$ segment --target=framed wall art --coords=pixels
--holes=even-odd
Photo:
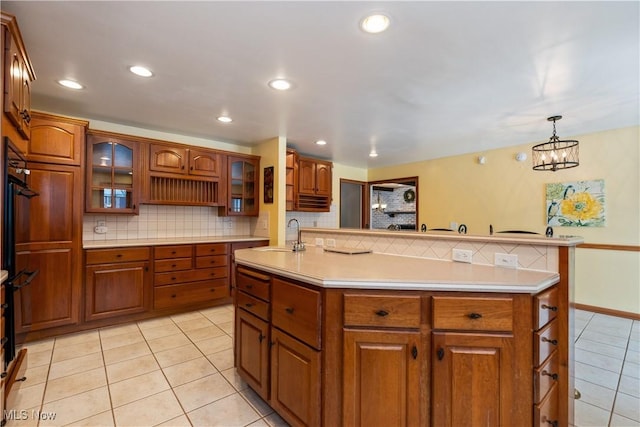
[[[273,192],[274,168],[275,167],[272,166],[264,168],[264,203],[273,203],[273,199],[274,195]]]
[[[605,199],[604,180],[591,180],[571,182],[546,184],[546,209],[547,225],[552,226],[587,227],[604,227],[606,218]]]

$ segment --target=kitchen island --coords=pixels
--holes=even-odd
[[[279,247],[236,250],[236,289],[235,362],[239,375],[291,425],[344,425],[521,426],[567,425],[573,417],[572,341],[569,331],[571,313],[569,297],[574,248],[580,239],[534,240],[534,245],[549,246],[547,265],[556,266],[556,271],[500,267],[378,253],[351,255],[329,253],[311,245],[305,252],[293,252]],[[456,244],[469,244],[464,236],[455,236]],[[510,237],[511,249],[518,245],[517,237]],[[419,235],[412,238],[429,239],[435,236]]]

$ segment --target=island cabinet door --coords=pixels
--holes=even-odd
[[[271,398],[270,403],[274,410],[288,423],[293,426],[321,426],[321,387],[320,364],[320,352],[308,346],[275,328],[272,328],[271,373]]]
[[[235,340],[236,364],[237,372],[251,387],[255,391],[265,400],[269,400],[269,327],[268,323],[247,312],[242,309],[236,308],[236,335]]]
[[[432,403],[433,425],[445,427],[465,426],[470,427],[487,427],[524,425],[521,420],[512,418],[512,412],[518,404],[518,400],[527,401],[521,397],[513,395],[513,386],[514,374],[513,337],[509,335],[441,332],[434,332],[432,351]]]
[[[378,331],[344,330],[343,426],[416,426],[420,424],[420,405],[421,361],[425,356],[420,351],[420,333],[407,331]]]

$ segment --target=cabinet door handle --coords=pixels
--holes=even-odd
[[[118,258],[120,258],[124,255],[120,254],[117,254],[116,257]]]
[[[558,308],[555,306],[550,306],[546,304],[542,304],[542,306],[540,306],[544,309],[547,309],[554,312],[557,312]]]
[[[176,280],[176,277],[171,277],[171,280],[174,281]]]
[[[418,351],[416,346],[414,345],[412,348],[411,353],[414,360],[416,360],[418,355]]]
[[[214,292],[217,290],[215,288],[211,288],[210,291],[210,292]]]
[[[246,287],[248,289],[252,289],[253,287],[253,285],[249,284],[247,284]]]
[[[254,304],[252,303],[245,303],[245,305],[248,309],[249,308],[253,307]]]
[[[175,298],[178,296],[176,294],[172,294],[171,297],[171,298]]]
[[[439,348],[437,351],[437,354],[438,360],[442,360],[444,358],[445,354],[445,352],[443,348]]]
[[[556,420],[547,420],[545,421],[553,427],[558,427],[558,421]]]
[[[262,343],[262,342],[266,337],[264,335],[260,334],[259,337],[259,342]]]
[[[557,380],[558,378],[558,374],[556,373],[550,373],[545,370],[544,369],[541,373],[541,375],[545,376],[549,376],[550,377],[554,380]]]
[[[384,310],[379,310],[375,312],[375,314],[381,317],[384,317],[388,315],[390,313]]]
[[[555,339],[551,340],[545,337],[543,337],[542,336],[541,341],[550,343],[550,344],[554,345],[554,346],[558,344],[558,341]]]
[[[482,314],[473,312],[467,315],[470,319],[477,319],[482,318]]]
[[[290,307],[286,307],[285,310],[287,313],[292,314],[294,313],[294,308]]]

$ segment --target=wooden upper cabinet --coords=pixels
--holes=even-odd
[[[31,138],[27,145],[27,160],[32,161],[54,164],[72,165],[81,166],[85,142],[85,132],[89,122],[50,115],[45,113],[33,112],[31,126]]]
[[[221,177],[223,169],[222,164],[223,156],[217,153],[211,151],[201,150],[189,149],[189,174],[196,175],[214,177]]]
[[[220,213],[224,215],[243,216],[257,216],[259,212],[259,202],[258,198],[259,186],[259,175],[260,159],[256,157],[230,156],[227,159],[228,163],[227,168],[227,205],[226,210]]]
[[[139,145],[136,141],[124,139],[107,132],[99,132],[91,131],[87,139],[87,163],[86,212],[103,213],[128,213],[137,214],[139,209],[139,176],[140,172],[139,157]]]
[[[331,196],[332,172],[332,163],[316,159],[302,158],[299,159],[299,180],[298,193],[305,194]]]
[[[149,170],[153,172],[167,173],[177,175],[192,175],[216,178],[220,177],[224,169],[222,164],[223,156],[216,152],[209,150],[201,150],[189,148],[184,148],[170,145],[154,144],[150,144],[150,153]]]
[[[31,83],[35,78],[35,73],[29,59],[19,31],[15,17],[2,12],[2,36],[4,56],[3,60],[4,112],[21,136],[28,140],[30,136],[31,108]]]
[[[178,174],[185,174],[187,165],[187,149],[170,146],[154,144],[150,144],[150,157],[149,170],[152,171],[164,172]]]

